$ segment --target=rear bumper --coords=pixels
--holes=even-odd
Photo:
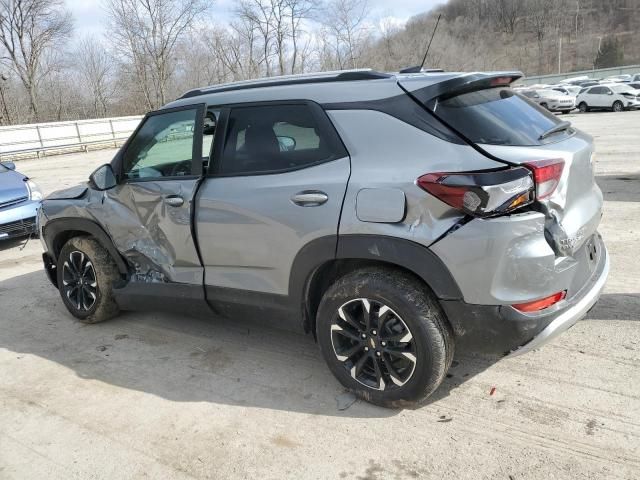
[[[560,335],[571,327],[586,315],[599,299],[608,277],[610,266],[610,261],[608,253],[602,242],[600,243],[602,250],[599,264],[590,280],[580,292],[570,301],[568,306],[564,309],[539,333],[530,341],[513,351],[508,355],[515,356],[529,352],[536,349]]]
[[[609,270],[609,256],[599,234],[594,237],[599,254],[592,267],[591,273],[581,286],[571,297],[549,308],[533,314],[525,314],[508,305],[479,305],[469,304],[462,301],[441,301],[442,306],[453,328],[456,339],[456,350],[461,351],[502,355],[519,355],[538,348],[558,336],[572,326],[586,314],[597,301],[605,284]]]

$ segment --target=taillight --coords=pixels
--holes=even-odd
[[[556,189],[560,181],[564,167],[564,160],[560,159],[552,159],[548,160],[539,160],[526,163],[526,166],[530,168],[533,172],[536,186],[536,195],[538,200],[540,200],[550,196]]]
[[[479,217],[485,217],[505,214],[535,201],[535,191],[531,171],[522,167],[491,171],[452,173],[431,173],[419,177],[416,182],[419,187],[451,206],[471,215]]]
[[[533,312],[542,310],[548,308],[562,300],[566,298],[566,291],[562,291],[552,295],[548,297],[530,302],[519,304],[512,305],[512,307],[522,312]]]

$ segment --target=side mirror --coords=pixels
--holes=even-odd
[[[609,90],[608,95],[613,95],[613,93],[614,92],[610,91]]]
[[[99,167],[90,175],[89,180],[92,187],[93,188],[100,191],[108,190],[116,186],[117,184],[116,178],[112,168],[111,164],[106,164]]]
[[[16,168],[15,163],[10,161],[6,162],[1,162],[2,166],[10,170],[15,170]]]
[[[279,143],[280,151],[284,152],[288,151],[292,151],[295,149],[296,145],[296,141],[294,138],[287,136],[278,136],[277,138]]]

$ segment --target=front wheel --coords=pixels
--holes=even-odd
[[[589,107],[588,106],[585,102],[581,102],[578,107],[580,112],[585,113],[589,111]]]
[[[322,353],[331,371],[343,385],[361,398],[377,405],[394,408],[411,405],[421,402],[434,392],[443,380],[451,364],[454,348],[453,336],[436,301],[426,286],[417,279],[405,273],[385,268],[367,268],[349,274],[341,278],[326,291],[318,309],[316,331]]]
[[[622,112],[624,109],[624,105],[619,101],[614,102],[614,103],[612,108],[614,112]]]
[[[119,279],[119,272],[111,256],[98,241],[90,237],[74,237],[65,244],[60,253],[57,264],[57,280],[60,293],[64,304],[71,314],[84,323],[98,323],[117,315],[119,309],[113,295],[113,283]]]

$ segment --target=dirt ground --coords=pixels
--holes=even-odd
[[[187,478],[238,479],[334,479],[591,479],[640,478],[640,278],[638,239],[640,229],[640,112],[579,114],[562,117],[595,136],[597,144],[597,177],[606,199],[601,230],[612,258],[612,271],[603,297],[588,317],[553,343],[528,355],[502,361],[458,356],[444,384],[427,405],[414,410],[390,411],[359,402],[353,404],[326,367],[312,338],[262,327],[250,319],[208,320],[156,313],[129,313],[101,325],[85,326],[71,319],[42,271],[39,241],[0,243],[0,479]],[[21,161],[17,167],[40,184],[46,192],[85,180],[94,167],[111,159],[112,150]]]

